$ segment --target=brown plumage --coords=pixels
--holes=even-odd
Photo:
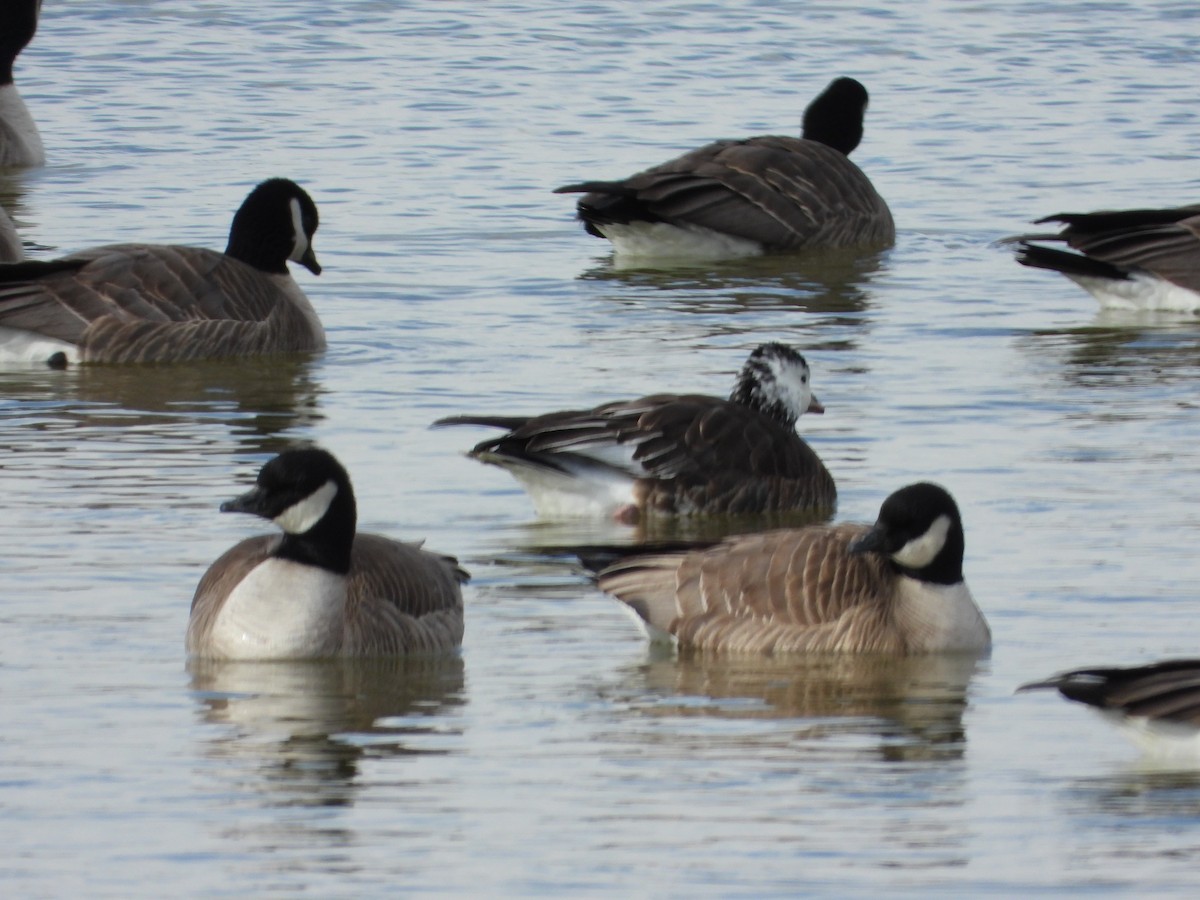
[[[619,181],[591,181],[557,188],[557,193],[585,193],[577,205],[578,215],[592,235],[611,238],[621,251],[621,226],[663,224],[685,229],[704,229],[754,244],[764,251],[792,251],[810,248],[839,248],[890,245],[896,231],[889,208],[867,177],[847,156],[861,141],[863,116],[868,102],[867,92],[855,79],[838,78],[805,110],[804,137],[767,136],[717,141]]]
[[[27,261],[0,267],[0,328],[61,344],[80,361],[113,363],[162,362],[319,350],[325,346],[324,331],[310,303],[288,272],[287,260],[297,260],[315,273],[321,272],[310,243],[317,226],[317,209],[303,189],[286,179],[270,179],[253,190],[235,216],[226,252],[176,245],[122,244],[95,248],[50,261]]]
[[[598,586],[632,607],[654,634],[670,636],[684,649],[755,653],[870,652],[897,654],[946,650],[980,650],[989,646],[990,634],[962,579],[961,522],[950,495],[935,485],[919,484],[900,490],[886,500],[874,529],[858,525],[816,526],[732,537],[708,549],[627,558],[601,571]]]
[[[450,650],[460,645],[464,630],[461,585],[470,578],[454,558],[425,550],[422,545],[354,531],[355,501],[346,472],[328,452],[311,449],[288,451],[265,464],[256,488],[221,507],[225,511],[248,512],[273,520],[284,528],[283,535],[262,535],[243,540],[218,558],[200,580],[192,601],[186,644],[189,655],[213,658],[306,658],[392,655]],[[221,621],[235,595],[248,611],[236,614],[231,623]],[[283,620],[294,610],[306,621],[303,629],[285,624]]]
[[[832,514],[837,496],[834,480],[814,450],[795,432],[795,421],[804,411],[823,412],[823,406],[812,396],[808,364],[800,354],[781,344],[763,344],[750,354],[730,399],[694,394],[656,394],[634,400],[609,402],[591,409],[559,411],[532,417],[460,416],[439,420],[435,425],[476,424],[507,428],[506,434],[477,443],[470,455],[508,469],[528,487],[540,512],[552,515],[557,502],[546,494],[594,495],[596,510],[625,519],[662,515],[731,515],[798,511],[825,517]]]

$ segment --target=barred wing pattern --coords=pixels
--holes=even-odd
[[[707,550],[628,559],[601,572],[599,586],[629,605],[652,626],[675,637],[683,649],[763,653],[816,652],[907,652],[900,630],[891,626],[889,601],[895,578],[883,561],[874,555],[850,556],[847,546],[866,531],[865,526],[843,525],[761,533],[733,538]]]
[[[579,201],[580,218],[599,222],[660,221],[672,224],[697,226],[755,241],[770,250],[795,250],[807,247],[842,248],[893,243],[896,232],[890,210],[864,173],[843,153],[817,141],[785,136],[761,136],[742,140],[717,141],[618,182],[587,182],[557,189],[564,193],[588,191]]]
[[[322,349],[325,339],[314,318],[298,305],[299,288],[285,289],[290,275],[270,275],[219,252],[198,248],[162,245],[110,245],[45,263],[25,262],[0,270],[0,326],[26,330],[79,345],[84,360],[98,362],[178,361],[215,356],[236,356]]]

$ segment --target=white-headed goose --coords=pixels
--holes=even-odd
[[[1064,697],[1091,707],[1115,724],[1148,754],[1156,756],[1188,756],[1200,759],[1200,659],[1175,659],[1139,666],[1076,669],[1058,674],[1048,679],[1022,685],[1017,690],[1055,689]]]
[[[165,362],[324,349],[325,333],[312,305],[289,272],[287,261],[297,261],[317,275],[321,272],[311,242],[318,225],[317,208],[307,193],[292,181],[275,177],[254,187],[234,216],[225,252],[179,245],[121,244],[98,247],[57,259],[0,265],[0,363],[45,363],[58,366],[78,362]]]
[[[41,0],[5,0],[0,5],[0,167],[28,167],[45,165],[45,155],[43,143],[35,123],[14,82],[13,69],[16,58],[32,39],[36,31]]]
[[[759,345],[746,360],[729,400],[705,395],[656,394],[634,400],[610,402],[591,409],[561,411],[535,416],[457,416],[439,420],[435,425],[483,425],[507,429],[505,433],[477,444],[470,456],[509,470],[530,494],[538,513],[544,517],[605,516],[629,523],[660,515],[730,515],[788,511],[830,516],[836,503],[835,482],[818,456],[795,432],[796,421],[805,411],[824,412],[811,390],[809,366],[802,355],[781,343]]]
[[[920,482],[898,490],[883,502],[876,525],[815,526],[737,536],[705,549],[629,557],[600,571],[598,585],[628,605],[640,618],[652,639],[673,641],[682,649],[770,654],[832,652],[904,654],[935,652],[982,652],[990,646],[990,630],[963,579],[964,536],[957,504],[942,487]]]
[[[1200,308],[1200,205],[1163,209],[1140,209],[1086,213],[1060,213],[1037,220],[1036,225],[1054,221],[1065,226],[1057,233],[1017,235],[1004,241],[1018,244],[1017,261],[1024,265],[1060,272],[1092,294],[1104,308],[1155,311],[1192,311]],[[1042,246],[1039,242],[1065,243],[1071,250]]]
[[[254,489],[222,505],[222,511],[251,513],[273,521],[284,531],[281,535],[263,535],[241,541],[214,562],[198,584],[192,603],[185,647],[191,656],[220,659],[302,659],[376,656],[449,650],[460,646],[463,633],[462,585],[469,577],[455,559],[422,549],[420,543],[403,543],[373,534],[356,533],[356,501],[347,472],[330,453],[317,448],[286,451],[263,465]]]
[[[617,255],[632,257],[669,257],[718,258],[750,256],[772,251],[889,246],[895,239],[895,226],[888,206],[865,175],[848,157],[861,141],[868,93],[858,81],[844,77],[835,79],[804,111],[802,137],[768,136],[718,141],[619,181],[588,181],[558,188],[555,193],[584,193],[576,208],[589,233],[610,240]]]

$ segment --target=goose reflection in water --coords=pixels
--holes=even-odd
[[[961,760],[967,743],[963,719],[970,680],[984,663],[972,654],[934,654],[890,658],[880,655],[830,655],[770,658],[692,653],[675,655],[655,650],[650,660],[631,674],[621,688],[637,691],[628,701],[643,715],[658,717],[700,717],[789,720],[787,731],[792,748],[801,753],[819,752],[831,741],[842,754],[847,742],[880,761]]]
[[[217,730],[201,732],[203,755],[223,765],[205,770],[229,784],[227,789],[256,798],[256,806],[336,806],[354,803],[359,764],[366,759],[455,752],[460,727],[449,713],[465,705],[463,660],[456,653],[419,657],[303,662],[246,663],[190,660],[188,669],[201,720]]]

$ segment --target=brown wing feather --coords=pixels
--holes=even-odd
[[[599,586],[633,607],[649,624],[676,637],[681,647],[709,650],[769,653],[833,651],[844,652],[905,652],[902,640],[889,623],[893,577],[879,558],[848,554],[849,543],[866,530],[863,526],[843,525],[779,531],[736,537],[707,550],[633,559],[616,564],[600,574]]]
[[[461,586],[469,577],[454,558],[423,550],[419,543],[402,543],[372,534],[358,534],[355,539],[349,582],[347,588],[345,654],[355,656],[380,655],[452,649],[461,643],[464,628]]]
[[[757,241],[770,249],[791,250],[807,246],[838,247],[889,243],[894,240],[894,224],[887,205],[860,169],[842,153],[819,142],[783,136],[760,136],[741,141],[718,141],[637,174],[619,183],[653,216],[666,222],[691,224]],[[590,194],[580,201],[588,204]]]
[[[34,332],[81,346],[85,360],[103,362],[164,361],[320,349],[324,338],[314,332],[307,318],[267,275],[225,254],[199,248],[158,245],[111,245],[64,258],[85,261],[79,270],[57,271],[29,281],[7,283],[0,290],[0,325]]]

